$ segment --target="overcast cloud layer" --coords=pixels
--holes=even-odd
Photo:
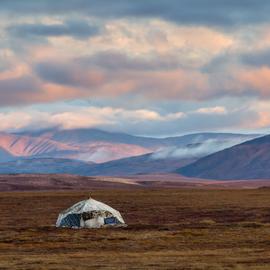
[[[265,0],[258,1],[174,0],[137,1],[117,0],[73,0],[59,1],[45,0],[41,1],[31,0],[0,0],[0,130],[13,130],[57,126],[64,128],[95,127],[137,134],[159,136],[204,131],[226,131],[267,132],[270,125],[270,2]]]

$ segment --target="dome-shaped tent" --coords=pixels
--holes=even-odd
[[[81,201],[72,206],[59,214],[56,224],[56,227],[82,228],[99,228],[105,226],[117,226],[126,225],[121,215],[118,211],[107,205],[101,202],[95,200],[91,198],[87,200]]]

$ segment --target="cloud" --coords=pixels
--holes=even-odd
[[[146,73],[145,70],[132,70],[127,69],[123,70],[111,69],[110,70],[95,66],[84,67],[75,61],[70,60],[69,62],[42,62],[35,65],[34,69],[39,78],[45,82],[71,87],[76,87],[78,93],[78,97],[83,96],[119,96],[124,94],[131,93],[135,95],[142,96],[147,99],[160,99],[164,98],[169,99],[179,98],[188,99],[203,99],[209,96],[211,91],[208,87],[208,79],[205,75],[193,70],[176,69],[168,70],[148,70]]]
[[[131,60],[120,62],[118,68],[106,67],[106,62],[92,62],[87,58],[87,64],[83,63],[84,58],[55,61],[50,60],[34,63],[33,66],[20,65],[11,70],[0,73],[0,96],[1,100],[0,105],[20,104],[28,104],[38,102],[47,102],[63,100],[68,100],[76,98],[118,97],[131,96],[149,101],[165,100],[170,101],[181,100],[198,101],[213,100],[217,98],[225,97],[250,96],[250,97],[269,98],[268,81],[270,72],[266,67],[261,69],[232,69],[228,74],[220,72],[212,74],[201,72],[195,69],[174,68],[168,69],[163,69],[159,66],[161,62],[153,60],[154,61],[146,62],[158,68],[152,69],[146,64],[144,68],[144,59],[138,59],[133,64]],[[217,106],[210,106],[210,108],[201,108],[197,113],[211,114],[209,113],[223,114],[227,112]],[[5,92],[10,89],[9,93]]]
[[[270,4],[268,0],[255,1],[251,0],[247,0],[243,2],[229,0],[227,1],[205,0],[191,0],[187,1],[169,0],[148,1],[140,0],[136,1],[116,0],[112,2],[111,0],[76,0],[64,1],[42,0],[44,1],[28,0],[23,1],[19,0],[8,1],[10,0],[1,0],[1,11],[6,12],[20,14],[67,14],[77,13],[104,18],[124,18],[128,17],[155,18],[161,18],[181,24],[204,25],[226,27],[259,23],[269,20],[269,15]]]
[[[193,113],[197,110],[183,111],[176,110],[171,112],[155,109],[142,108],[134,109],[118,107],[104,106],[69,105],[56,103],[54,107],[50,107],[43,105],[40,110],[39,106],[19,108],[2,112],[0,119],[6,119],[0,127],[4,130],[9,130],[36,129],[52,127],[59,127],[64,129],[83,128],[88,128],[93,127],[113,131],[120,131],[134,134],[156,136],[158,135],[169,136],[191,132],[195,132],[223,130],[224,132],[229,130],[262,127],[261,113],[267,112],[266,107],[256,108],[250,105],[245,107],[232,110],[228,110],[228,114],[217,114]]]
[[[268,127],[269,110],[248,107],[247,101],[253,100],[257,105],[261,101],[270,99],[270,93],[268,87],[270,74],[269,3],[263,0],[258,3],[247,0],[245,4],[232,1],[197,0],[183,1],[170,0],[128,1],[124,0],[108,1],[103,0],[37,1],[30,0],[20,1],[11,1],[1,0],[0,21],[0,102],[1,110],[6,110],[8,105],[17,110],[22,106],[30,104],[41,107],[43,103],[50,108],[56,102],[65,102],[77,99],[87,99],[93,108],[91,112],[85,110],[84,105],[78,106],[77,110],[50,111],[47,115],[30,112],[39,116],[44,125],[59,125],[68,128],[75,126],[94,126],[129,132],[152,134],[165,134],[204,130]],[[14,19],[8,21],[8,16]]]
[[[221,106],[215,106],[217,107],[212,107],[200,108],[195,111],[195,113],[204,114],[227,114],[227,109]]]
[[[89,67],[94,66],[102,68],[110,71],[110,70],[114,71],[116,70],[120,71],[127,70],[131,71],[158,70],[166,70],[175,69],[181,66],[181,62],[172,55],[160,56],[159,58],[155,57],[136,57],[125,54],[118,51],[103,51],[88,57],[81,57],[74,60],[79,64],[83,66]]]
[[[54,60],[50,58],[37,62],[30,63],[20,62],[9,70],[0,72],[0,105],[31,104],[38,102],[48,102],[81,98],[115,97],[116,98],[128,96],[153,102],[158,100],[175,101],[203,101],[226,97],[247,97],[270,98],[270,93],[268,89],[270,72],[267,67],[257,68],[232,67],[226,72],[219,71],[212,73],[202,72],[197,69],[177,67],[177,61],[166,57],[158,59],[129,56],[118,53],[114,54],[110,52],[91,56]],[[217,106],[211,106],[207,108],[202,107],[196,113],[207,114],[225,114],[225,111]]]
[[[35,96],[28,98],[27,90],[21,104],[32,102],[47,102],[77,98],[117,97],[129,95],[147,100],[205,100],[228,95],[237,95],[233,85],[224,89],[219,89],[219,82],[232,82],[227,74],[218,74],[213,76],[201,71],[199,67],[230,46],[234,42],[232,37],[220,32],[204,27],[182,27],[158,20],[146,22],[147,28],[143,22],[133,23],[127,20],[108,21],[104,28],[106,29],[102,35],[95,36],[91,41],[85,40],[70,39],[62,36],[56,39],[50,39],[49,44],[45,45],[32,46],[24,44],[27,48],[27,52],[17,52],[18,62],[22,66],[26,67],[28,76],[32,76],[33,80],[37,82]],[[54,27],[56,23],[47,19],[47,26]],[[31,24],[23,21],[22,26]],[[48,32],[42,30],[42,34],[48,34]],[[41,25],[45,25],[45,18]],[[19,104],[17,100],[14,104]]]
[[[160,159],[171,158],[175,159],[184,158],[197,158],[205,156],[214,153],[241,143],[247,140],[245,139],[247,138],[239,138],[235,139],[229,138],[231,139],[220,140],[210,139],[200,143],[195,143],[187,146],[179,147],[168,147],[162,148],[157,151],[151,155],[152,160],[153,159]]]
[[[74,86],[78,86],[91,88],[92,87],[96,87],[103,83],[104,80],[102,72],[97,71],[99,70],[90,69],[86,70],[79,66],[72,63],[45,62],[42,62],[35,65],[35,70],[38,76],[43,79],[43,80],[62,85]]]
[[[37,80],[31,76],[23,76],[16,78],[6,79],[0,80],[0,106],[4,106],[20,104],[30,104],[34,102],[35,101],[35,97],[38,92],[38,89],[40,89],[40,85],[38,81],[39,80]]]
[[[144,109],[134,110],[128,110],[120,108],[102,107],[104,108],[90,107],[89,108],[85,108],[78,111],[58,113],[51,116],[49,121],[50,121],[52,125],[56,125],[61,127],[65,129],[78,128],[82,128],[102,126],[111,126],[118,125],[122,123],[141,124],[149,122],[157,122],[170,121],[180,119],[185,115],[180,112],[173,114],[161,115],[157,112]]]
[[[63,23],[53,24],[42,24],[38,23],[34,24],[35,23],[19,24],[11,25],[6,28],[6,31],[13,36],[18,37],[25,39],[31,37],[52,37],[71,36],[75,38],[84,39],[97,35],[101,31],[97,25],[91,25],[87,22],[82,20],[68,20]]]
[[[129,110],[121,108],[103,107],[93,107],[75,108],[66,111],[51,113],[47,112],[28,110],[25,112],[18,111],[12,112],[0,113],[0,120],[5,119],[0,127],[0,130],[15,130],[24,128],[47,127],[53,127],[57,126],[64,129],[99,127],[108,126],[106,127],[118,126],[128,122],[129,124],[140,125],[149,122],[157,122],[157,123],[169,121],[174,121],[186,116],[183,112],[179,112],[162,115],[158,112],[145,109]]]
[[[269,128],[270,126],[270,111],[263,111],[258,113],[258,119],[255,125],[254,124],[254,128]]]
[[[20,63],[14,66],[10,65],[9,68],[6,69],[1,72],[0,73],[0,83],[2,80],[2,84],[5,81],[10,81],[13,79],[19,78],[21,77],[30,76],[30,72],[31,73],[28,66],[24,64],[20,64]]]
[[[247,53],[240,56],[241,60],[244,64],[252,66],[257,67],[267,66],[270,67],[270,50],[269,48],[267,49],[261,50],[250,53]]]
[[[245,123],[246,127],[250,128],[251,129],[257,129],[270,128],[270,102],[268,101],[253,101],[249,104],[249,108],[254,111],[257,111],[257,116],[255,121],[246,121]]]
[[[263,98],[270,98],[270,93],[269,89],[270,81],[270,67],[268,67],[264,66],[260,68],[256,68],[239,70],[237,76],[238,82],[241,86],[242,89],[248,89],[251,93],[255,94],[256,92],[257,96],[259,96]]]
[[[104,34],[93,39],[91,49],[88,53],[92,54],[106,53],[111,54],[116,52],[116,50],[122,54],[122,57],[128,58],[134,61],[138,58],[143,59],[146,64],[148,60],[157,62],[161,59],[165,66],[175,62],[178,66],[193,67],[198,67],[207,63],[210,59],[226,49],[231,47],[234,43],[234,39],[232,35],[206,27],[199,27],[178,25],[160,20],[135,21],[129,20],[117,20],[107,22],[105,26]],[[73,46],[77,46],[74,42]],[[117,58],[120,58],[119,53]]]
[[[11,130],[18,130],[27,126],[31,123],[32,117],[32,116],[27,113],[19,112],[12,112],[10,113],[0,113],[0,131]]]

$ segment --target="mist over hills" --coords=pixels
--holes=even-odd
[[[70,144],[79,144],[99,142],[116,143],[135,145],[148,148],[154,149],[162,147],[171,146],[181,146],[191,144],[202,143],[208,140],[216,140],[226,142],[233,142],[234,141],[239,142],[254,138],[260,136],[259,134],[246,134],[224,133],[204,133],[186,134],[188,135],[170,137],[160,138],[137,136],[119,132],[110,132],[92,128],[86,129],[68,129],[64,130],[62,129],[55,128],[51,129],[47,129],[35,131],[25,131],[20,133],[16,133],[16,135],[21,136],[21,135],[38,138],[45,138],[53,141]]]
[[[270,135],[268,135],[263,137],[248,141],[210,155],[202,158],[191,164],[177,170],[177,172],[185,176],[192,177],[196,177],[206,179],[232,180],[237,179],[270,179]]]
[[[158,159],[154,158],[152,154],[147,154],[140,156],[132,157],[116,160],[115,160],[100,164],[96,164],[91,167],[90,175],[93,176],[103,175],[104,176],[123,176],[143,174],[151,174],[168,173],[172,172],[178,168],[187,165],[198,159],[194,158],[162,158]]]
[[[205,133],[193,134],[175,137],[161,138],[154,138],[135,136],[123,133],[116,133],[104,131],[96,129],[82,129],[62,130],[56,129],[41,130],[35,131],[26,131],[19,133],[0,133],[0,174],[19,173],[66,173],[84,175],[129,175],[140,174],[172,172],[205,156],[236,144],[258,137],[256,134],[247,135],[243,134],[217,133]]]

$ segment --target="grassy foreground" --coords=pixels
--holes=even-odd
[[[226,269],[245,270],[257,270],[270,269],[270,188],[253,190],[138,190],[124,191],[108,190],[91,192],[91,196],[106,203],[119,210],[128,224],[128,228],[83,230],[56,229],[54,226],[58,213],[78,201],[87,198],[89,192],[26,192],[0,193],[0,269],[60,269],[64,270],[75,269],[199,269],[222,270]]]

